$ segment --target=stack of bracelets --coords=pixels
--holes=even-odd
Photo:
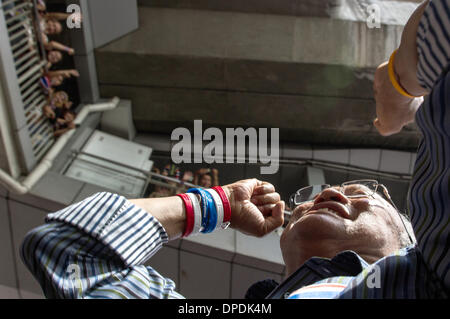
[[[194,235],[201,233],[210,233],[217,229],[225,229],[229,226],[231,218],[231,207],[227,197],[223,189],[218,186],[211,189],[207,189],[193,188],[188,190],[186,194],[177,194],[183,200],[186,211],[186,225],[183,237]]]

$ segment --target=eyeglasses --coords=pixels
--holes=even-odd
[[[356,198],[367,197],[371,196],[377,192],[378,187],[380,184],[375,180],[357,180],[353,181],[348,181],[334,188],[349,198]],[[314,201],[319,194],[326,189],[333,187],[328,184],[323,184],[321,185],[314,185],[306,187],[300,189],[290,197],[289,201],[289,205],[292,210],[297,206],[310,201]]]
[[[377,180],[365,179],[367,180],[355,180],[346,182],[334,187],[338,191],[348,198],[364,198],[373,196],[376,193],[380,194],[397,212],[408,235],[411,243],[413,243],[413,239],[409,232],[399,211],[389,194],[387,189],[383,184],[379,184]],[[313,185],[301,188],[289,197],[289,205],[291,212],[298,206],[305,203],[313,201],[325,190],[332,187],[330,184],[324,184],[320,185]],[[284,226],[286,226],[289,221],[290,215],[291,213],[285,211],[285,222]]]

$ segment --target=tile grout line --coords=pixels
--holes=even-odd
[[[12,259],[14,267],[14,270],[16,285],[17,292],[20,299],[24,299],[21,292],[19,279],[18,272],[18,265],[16,259],[15,252],[16,252],[15,248],[13,231],[12,222],[12,217],[11,213],[10,200],[8,195],[7,194],[6,200],[7,210],[8,224],[10,231],[10,236],[12,252]]]

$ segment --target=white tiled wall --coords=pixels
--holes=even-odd
[[[180,293],[187,297],[195,299],[200,298],[225,299],[230,297],[231,279],[231,263],[220,260],[199,255],[184,251],[180,251]]]
[[[37,196],[47,198],[55,198],[58,202],[66,205],[70,205],[73,201],[76,195],[80,192],[84,185],[85,184],[79,181],[59,174],[55,172],[49,172],[45,174],[33,188],[32,193]],[[49,185],[53,185],[50,189]]]
[[[407,152],[403,152],[387,150],[381,150],[381,159],[379,171],[388,172],[404,174],[410,174],[411,157],[411,153]]]
[[[10,228],[10,222],[8,214],[7,203],[5,198],[0,197],[0,254],[1,258],[0,267],[0,285],[3,285],[11,287],[16,287],[16,280],[14,262],[13,257],[12,240]]]
[[[412,175],[414,171],[416,159],[417,157],[415,153],[411,153],[411,162],[409,174]]]
[[[19,299],[20,297],[17,289],[9,286],[0,285],[0,299]]]
[[[414,163],[416,154],[413,152],[408,152],[388,150],[378,149],[361,149],[357,148],[345,149],[313,148],[291,144],[283,144],[283,148],[281,151],[282,158],[289,159],[310,159],[348,165],[353,167],[364,168],[376,171],[389,173],[412,174],[412,166]]]
[[[189,251],[200,254],[205,255],[229,262],[231,261],[236,251],[236,232],[232,229],[227,229],[225,230],[217,230],[212,233],[208,234],[200,234],[184,239],[181,244],[181,250]]]
[[[7,192],[6,188],[4,188],[0,183],[0,197],[6,197],[8,192]]]
[[[381,153],[381,149],[350,149],[350,165],[358,167],[367,168],[373,170],[378,170],[380,161]]]
[[[13,243],[16,266],[20,290],[29,291],[38,294],[42,292],[40,286],[26,267],[21,260],[19,250],[25,236],[32,229],[43,224],[45,217],[49,212],[32,207],[14,201],[10,201],[11,220],[13,236]]]
[[[23,239],[26,233],[35,227],[42,224],[47,211],[43,209],[39,209],[26,203],[32,202],[32,196],[23,196],[5,194],[12,197],[0,197],[0,298],[17,299],[17,298],[34,299],[44,298],[43,294],[39,285],[25,266],[20,258],[19,250]],[[49,202],[43,205],[49,207],[55,207],[54,203]],[[41,199],[33,202],[35,204],[43,204],[44,200]],[[17,202],[18,199],[23,201],[23,203]]]
[[[65,207],[67,205],[53,201],[40,197],[30,194],[23,195],[19,195],[12,193],[8,194],[10,200],[22,203],[29,206],[36,207],[49,212],[59,210]]]
[[[41,292],[37,293],[24,290],[20,290],[20,295],[22,299],[45,299],[45,297]]]
[[[313,159],[316,160],[327,161],[331,161],[337,163],[346,165],[349,164],[350,153],[350,149],[327,149],[317,148],[313,150]]]
[[[289,158],[298,159],[312,159],[312,148],[307,146],[303,146],[301,147],[295,144],[288,143],[284,143],[282,147],[281,154],[280,154],[282,158],[291,159]]]
[[[236,255],[233,261],[237,263],[264,270],[267,270],[281,274],[284,270],[284,264],[279,243],[280,239],[277,232],[273,232],[261,238],[258,238],[250,236],[237,232],[236,235]]]
[[[245,294],[250,286],[259,281],[268,279],[272,279],[279,283],[282,281],[282,276],[278,274],[269,272],[263,271],[259,269],[249,267],[237,264],[232,264],[231,296],[234,300],[235,298],[239,299],[244,298]]]

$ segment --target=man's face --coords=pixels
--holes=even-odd
[[[61,61],[62,57],[62,54],[58,51],[50,51],[48,54],[48,61],[52,63],[53,64],[57,63],[57,62]]]
[[[210,176],[206,174],[202,176],[200,182],[200,186],[208,188],[212,186],[212,183],[211,176]]]
[[[61,91],[60,91],[56,93],[55,92],[54,98],[55,102],[59,103],[63,103],[68,100],[67,94],[65,92]]]
[[[51,35],[58,34],[62,32],[62,28],[61,24],[58,21],[50,20],[48,22],[47,20],[46,30],[46,34]]]
[[[63,76],[59,75],[54,77],[51,79],[51,82],[52,86],[60,86],[63,82],[64,79]]]
[[[399,216],[393,207],[377,193],[369,197],[353,198],[346,197],[350,195],[362,194],[368,190],[362,185],[345,187],[344,194],[340,192],[338,187],[327,188],[316,196],[314,200],[300,205],[295,208],[288,224],[281,237],[280,245],[287,268],[288,274],[294,271],[309,258],[314,256],[332,258],[341,251],[352,250],[364,257],[369,256],[366,260],[387,255],[399,248],[399,241],[396,232],[402,224]]]
[[[68,122],[70,122],[74,120],[74,115],[70,112],[66,112],[64,116],[64,119]]]

